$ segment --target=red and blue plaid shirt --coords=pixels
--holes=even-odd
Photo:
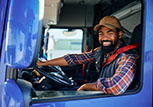
[[[102,89],[100,90],[107,94],[111,94],[118,95],[124,93],[129,86],[133,80],[135,71],[136,71],[136,64],[137,58],[138,58],[136,54],[124,54],[118,61],[118,66],[115,73],[112,77],[106,78],[99,77],[96,83],[97,88],[98,88]],[[69,54],[64,56],[65,60],[68,62],[69,66],[72,66],[80,64],[86,64],[86,63],[94,61],[95,59],[94,57],[98,49],[97,47],[96,49],[92,50],[92,51],[80,54]],[[104,60],[107,60],[108,58],[111,54],[107,55],[106,55]]]

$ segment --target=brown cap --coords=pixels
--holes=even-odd
[[[121,29],[121,25],[118,19],[114,16],[107,16],[103,17],[100,21],[99,24],[98,24],[94,27],[94,31],[98,31],[101,26],[105,26],[112,29],[117,28]]]

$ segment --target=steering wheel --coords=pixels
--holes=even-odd
[[[39,73],[47,78],[52,82],[50,83],[54,83],[52,84],[58,86],[56,87],[64,88],[65,87],[70,88],[71,86],[71,88],[75,86],[76,84],[72,78],[68,78],[63,71],[58,69],[54,66],[47,66],[37,67],[37,66],[33,68],[39,72]]]

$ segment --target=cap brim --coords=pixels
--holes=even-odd
[[[99,24],[94,27],[94,31],[98,31],[99,29],[102,25]]]
[[[94,27],[94,31],[98,31],[101,26],[103,26],[113,29],[117,28],[116,27],[109,24],[101,24],[103,25],[99,24]]]

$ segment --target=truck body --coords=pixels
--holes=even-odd
[[[81,107],[85,106],[92,107],[94,106],[99,107],[138,107],[152,107],[152,83],[153,61],[153,29],[153,16],[152,12],[153,8],[153,0],[125,0],[127,1],[119,0],[21,0],[0,0],[0,107]],[[100,19],[107,15],[116,16],[121,22],[123,29],[123,37],[122,37],[126,44],[136,43],[140,43],[139,52],[140,57],[133,85],[122,95],[108,95],[104,94],[99,91],[84,91],[80,92],[76,91],[76,87],[78,87],[85,83],[89,83],[95,80],[94,75],[97,75],[90,69],[94,66],[85,64],[72,67],[60,67],[56,66],[38,67],[36,65],[38,58],[42,60],[49,60],[63,55],[69,53],[79,53],[89,51],[99,46],[97,33],[93,31],[93,27],[98,23]]]

